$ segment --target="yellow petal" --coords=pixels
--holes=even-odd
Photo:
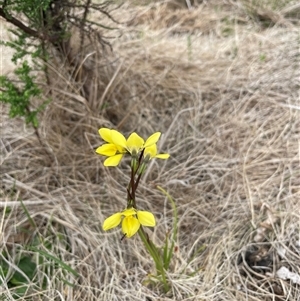
[[[121,146],[115,144],[116,147],[119,153],[126,153],[127,152],[125,148]]]
[[[101,146],[96,149],[96,153],[101,154],[99,155],[109,156],[113,156],[115,155],[117,151],[117,147],[113,144],[105,144]]]
[[[112,156],[106,159],[103,164],[105,165],[103,166],[117,166],[120,162],[123,156],[123,154],[119,154]]]
[[[144,151],[144,156],[145,156],[149,155],[151,159],[152,158],[155,157],[157,154],[157,148],[156,144],[153,144],[153,145],[146,147]]]
[[[156,158],[163,159],[167,159],[171,156],[168,154],[159,154],[154,157]]]
[[[144,226],[154,227],[156,224],[155,218],[153,214],[151,212],[145,211],[137,211],[137,216],[140,223],[141,224]]]
[[[137,232],[140,226],[140,221],[139,223],[138,219],[131,215],[132,216],[127,216],[123,219],[122,224],[122,232],[127,235],[125,236],[129,238],[132,236]]]
[[[143,138],[142,138],[138,135],[136,133],[132,133],[127,140],[127,143],[126,141],[128,151],[131,152],[134,150],[137,152],[143,147],[144,142]]]
[[[145,148],[154,144],[158,141],[161,135],[161,133],[159,132],[155,132],[157,133],[152,134],[146,141],[144,145]]]
[[[112,215],[106,219],[105,220],[102,226],[103,230],[105,231],[113,228],[119,225],[121,221],[121,213],[119,212]]]
[[[107,142],[112,144],[113,142],[111,138],[111,130],[107,128],[100,128],[99,131],[98,131],[102,139]]]
[[[111,130],[111,136],[113,143],[124,148],[126,148],[126,140],[124,136],[122,134],[115,130]]]

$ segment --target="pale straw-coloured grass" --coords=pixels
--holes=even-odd
[[[66,263],[79,273],[78,277],[58,267],[54,272],[45,265],[39,266],[39,279],[47,278],[47,287],[42,289],[30,284],[28,294],[30,300],[180,300],[211,301],[230,300],[243,301],[300,300],[300,285],[276,277],[276,271],[284,265],[292,272],[300,274],[300,203],[299,136],[300,132],[299,73],[299,29],[288,19],[289,25],[278,24],[265,28],[250,20],[241,5],[226,4],[216,1],[217,6],[203,4],[191,11],[182,9],[175,12],[168,4],[156,3],[146,6],[126,4],[115,12],[123,32],[122,36],[113,40],[114,53],[108,54],[104,59],[90,55],[86,62],[93,78],[93,92],[88,100],[76,93],[76,87],[62,70],[54,70],[52,100],[41,119],[41,134],[49,152],[42,148],[31,130],[24,127],[21,120],[9,120],[6,114],[2,114],[1,161],[2,192],[0,206],[12,208],[8,214],[1,208],[1,248],[10,254],[9,261],[12,268],[16,267],[18,253],[26,252],[26,247],[37,237],[43,237],[48,243],[48,250],[42,242],[39,247]],[[170,204],[155,186],[159,185],[170,193],[176,202],[179,213],[179,236],[168,277],[171,284],[171,291],[165,295],[155,284],[147,284],[147,275],[154,272],[152,262],[144,250],[138,236],[120,241],[121,234],[119,229],[104,233],[100,226],[105,217],[126,207],[126,185],[129,180],[129,168],[126,160],[117,168],[104,168],[100,157],[93,150],[102,143],[97,131],[102,126],[116,128],[126,135],[135,130],[144,137],[161,130],[160,151],[172,154],[168,161],[152,161],[139,188],[138,207],[154,212],[158,226],[147,232],[159,246],[172,227],[172,213]],[[3,284],[0,291],[8,301],[12,299],[12,290]],[[33,229],[20,203],[20,198],[37,226]],[[74,285],[68,286],[62,279]]]

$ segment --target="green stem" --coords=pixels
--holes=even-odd
[[[163,283],[164,291],[168,292],[170,288],[166,277],[163,260],[161,255],[158,249],[154,244],[149,238],[145,231],[141,225],[138,232],[141,239],[146,249],[152,258],[155,264],[156,268],[157,277],[161,277],[161,282]],[[135,166],[135,164],[131,164],[131,177],[130,181],[128,185],[127,194],[128,205],[132,205],[128,202],[132,202],[133,207],[137,209],[136,205],[135,194],[139,184],[142,174],[143,173],[139,173],[135,182],[135,178],[141,164],[142,160],[143,152],[138,161],[138,166]]]
[[[132,204],[134,208],[138,208],[136,206],[135,193],[137,189],[141,175],[139,175],[135,183],[135,178],[140,166],[142,158],[142,153],[137,161],[136,158],[132,159],[131,164],[131,177],[130,181],[128,185],[127,192],[128,192],[127,197],[127,201],[129,205],[130,202],[134,203]],[[133,163],[134,162],[136,163]],[[137,166],[136,164],[137,163]]]
[[[155,263],[157,274],[158,276],[161,275],[164,288],[165,293],[166,292],[169,291],[169,286],[167,281],[165,272],[163,264],[161,261],[161,257],[156,246],[154,244],[149,238],[142,227],[141,226],[138,232],[140,237],[143,242],[145,247],[153,259]]]

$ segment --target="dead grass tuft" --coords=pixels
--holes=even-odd
[[[113,41],[114,53],[103,56],[89,53],[84,65],[90,72],[91,89],[88,100],[77,93],[78,87],[53,63],[53,78],[52,101],[41,118],[41,134],[53,158],[50,160],[30,129],[24,128],[21,120],[9,120],[6,114],[2,114],[2,208],[11,207],[10,211],[1,210],[1,232],[3,244],[1,249],[11,254],[10,262],[16,264],[18,252],[31,253],[25,248],[39,236],[48,241],[47,252],[58,257],[78,272],[80,277],[64,273],[62,268],[55,271],[41,269],[39,276],[46,275],[48,285],[43,291],[32,285],[27,294],[33,300],[238,300],[264,301],[275,300],[300,300],[300,286],[289,279],[281,279],[276,273],[282,265],[295,274],[300,274],[299,199],[300,194],[299,141],[300,128],[299,79],[299,31],[291,22],[288,30],[280,24],[264,29],[244,17],[245,11],[239,6],[224,6],[216,0],[217,6],[202,4],[192,10],[173,11],[167,5],[141,6],[128,4],[116,12],[116,19],[130,20],[133,15],[138,16],[122,27],[123,35]],[[172,223],[171,205],[156,188],[157,184],[165,188],[175,198],[179,211],[179,238],[169,277],[173,290],[164,296],[156,285],[147,284],[147,275],[153,271],[153,267],[138,238],[120,241],[120,230],[103,233],[101,223],[108,215],[125,207],[125,186],[129,179],[126,161],[118,168],[106,169],[94,150],[101,142],[96,130],[103,126],[117,128],[125,134],[135,131],[145,137],[155,131],[163,132],[160,146],[162,151],[171,153],[171,158],[166,162],[152,161],[140,187],[138,200],[140,207],[154,212],[158,225],[150,235],[160,245]],[[21,199],[36,226],[31,226],[19,200]],[[12,291],[2,284],[2,293],[10,299]],[[39,248],[45,248],[45,243],[40,243]]]

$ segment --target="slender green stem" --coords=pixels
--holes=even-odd
[[[161,268],[160,261],[157,255],[157,253],[152,247],[143,228],[141,227],[140,227],[138,232],[140,237],[142,240],[147,250],[150,254],[155,262],[156,268],[156,269],[160,269]]]
[[[169,285],[166,277],[163,259],[158,249],[145,232],[141,225],[138,232],[141,239],[146,249],[152,258],[155,264],[157,276],[161,277],[161,282],[163,283],[164,291],[166,292],[170,290]],[[141,164],[143,153],[139,158],[137,166],[131,162],[131,178],[127,190],[127,196],[128,206],[132,206],[137,209],[136,205],[135,194],[139,184],[142,174],[143,173],[138,173],[139,168]],[[135,179],[137,174],[138,174],[136,181]]]
[[[142,227],[141,226],[138,232],[140,237],[143,242],[145,247],[153,259],[155,263],[156,267],[156,271],[159,277],[159,274],[162,278],[162,282],[164,287],[164,291],[167,292],[169,290],[169,286],[167,281],[165,272],[163,264],[161,260],[161,257],[157,249],[157,248],[151,240],[150,242],[150,240]]]
[[[142,175],[143,174],[139,174],[137,179],[134,185],[135,185],[134,188],[135,192],[137,188],[141,177]]]
[[[136,192],[141,175],[139,175],[137,180],[135,182],[135,178],[138,170],[140,166],[143,154],[143,151],[137,162],[136,158],[132,159],[131,164],[131,177],[130,181],[128,185],[127,192],[128,192],[127,197],[127,199],[128,205],[131,201],[133,206],[135,209],[136,207],[135,192]]]

